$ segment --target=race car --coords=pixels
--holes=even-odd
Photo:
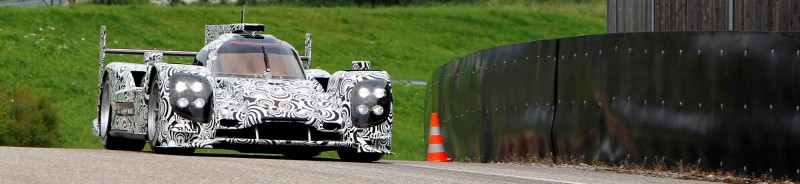
[[[385,154],[392,154],[391,149],[393,122],[393,97],[390,77],[386,71],[372,70],[369,61],[353,61],[351,69],[331,73],[318,69],[311,69],[311,34],[306,34],[305,52],[302,57],[293,46],[269,34],[258,34],[267,28],[262,24],[241,23],[222,25],[206,25],[205,30],[205,46],[198,52],[159,50],[120,49],[106,48],[106,27],[101,25],[98,89],[97,119],[92,122],[93,133],[102,138],[104,148],[114,150],[142,150],[147,142],[153,152],[168,154],[190,154],[199,148],[229,149],[247,153],[263,153],[280,154],[295,158],[308,158],[317,156],[324,151],[337,151],[342,160],[368,162],[379,160]],[[134,54],[143,56],[143,63],[116,62],[105,64],[105,54]],[[177,56],[194,57],[192,64],[180,64],[164,63],[164,56]]]

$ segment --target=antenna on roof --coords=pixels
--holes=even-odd
[[[247,4],[247,0],[245,0],[244,3],[241,13],[241,19],[240,23],[244,23],[245,13],[245,9]]]

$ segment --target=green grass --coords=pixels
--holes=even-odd
[[[247,7],[246,22],[265,23],[269,33],[287,41],[302,51],[303,33],[314,33],[314,67],[334,71],[349,68],[351,60],[371,60],[374,68],[386,70],[396,79],[429,79],[432,72],[441,65],[479,50],[496,46],[542,39],[601,33],[605,32],[605,5],[601,3],[588,4],[558,4],[515,6],[455,6],[368,8],[346,7],[324,8],[292,7]],[[75,148],[102,148],[100,139],[91,135],[91,120],[95,118],[98,64],[98,34],[100,25],[108,25],[108,47],[119,48],[159,49],[196,51],[201,48],[203,41],[203,26],[208,24],[238,23],[241,7],[225,6],[210,7],[188,6],[171,7],[155,6],[106,6],[80,5],[67,7],[0,8],[0,84],[7,83],[26,85],[36,94],[49,95],[56,109],[60,109],[60,147]],[[395,97],[395,133],[393,149],[398,154],[387,158],[394,159],[422,160],[425,156],[424,130],[428,123],[423,121],[424,87],[396,83],[394,87]],[[142,57],[110,55],[108,61],[142,62]],[[187,62],[187,59],[166,58],[167,62]]]

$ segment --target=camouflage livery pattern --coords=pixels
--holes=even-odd
[[[352,61],[352,70],[371,70],[371,66],[369,61]]]
[[[98,94],[98,114],[102,103],[110,103],[112,120],[108,124],[108,129],[126,137],[145,138],[158,148],[213,148],[217,145],[226,144],[260,146],[290,146],[348,148],[355,148],[358,152],[391,154],[391,144],[393,117],[393,109],[387,109],[388,119],[368,128],[356,128],[350,115],[350,100],[353,89],[359,82],[381,80],[390,85],[389,74],[383,71],[339,71],[332,75],[326,71],[317,69],[304,70],[306,77],[298,79],[284,79],[241,77],[215,74],[209,70],[213,62],[202,63],[206,66],[163,63],[163,54],[155,52],[142,53],[144,57],[144,64],[113,62],[101,68],[99,79],[100,89],[105,85],[109,86],[111,97],[109,102],[103,101]],[[188,75],[206,80],[211,84],[212,100],[209,122],[196,122],[177,114],[170,99],[170,79],[177,75]],[[334,133],[340,135],[341,139],[321,141],[313,140],[281,140],[217,137],[216,130],[243,130],[265,123],[269,123],[271,118],[289,118],[308,126],[311,131]],[[226,34],[240,28],[235,25],[206,26],[206,45],[199,53],[207,55],[209,61],[216,59],[216,50],[234,34]],[[106,136],[103,131],[103,121],[96,120],[92,123],[94,135]],[[104,47],[105,29],[102,29],[101,54],[105,54]],[[317,80],[322,78],[329,79],[325,89]],[[222,126],[221,121],[233,121],[239,124]],[[148,119],[148,113],[152,109],[155,113],[154,119]],[[152,100],[159,106],[154,110],[148,103]],[[325,128],[322,124],[337,125],[335,129]],[[157,99],[149,99],[152,92],[157,93]],[[102,56],[99,64],[104,65]]]

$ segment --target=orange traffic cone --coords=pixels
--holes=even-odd
[[[431,118],[429,137],[429,143],[427,157],[427,162],[452,162],[452,159],[448,158],[444,149],[443,142],[443,138],[440,132],[438,114],[435,112],[433,112]]]

